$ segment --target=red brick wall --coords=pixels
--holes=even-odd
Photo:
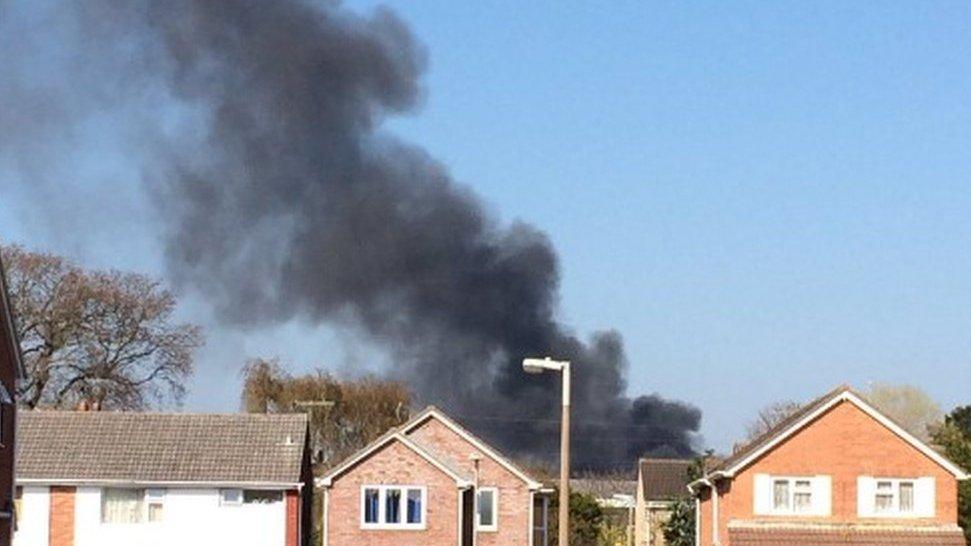
[[[285,542],[286,546],[298,546],[300,532],[300,516],[301,506],[299,493],[295,490],[289,490],[285,492],[286,510]]]
[[[466,440],[436,419],[430,418],[409,434],[422,440],[423,445],[434,446],[436,452],[447,457],[463,468],[472,476],[474,466],[469,456],[476,452],[485,457],[480,461],[479,472],[479,487],[498,487],[499,495],[498,530],[494,532],[480,531],[477,536],[477,546],[528,546],[531,527],[529,516],[531,501],[531,495],[525,482],[495,461],[487,457]]]
[[[50,499],[49,540],[50,546],[74,546],[75,519],[75,487],[50,486]]]
[[[458,535],[458,511],[459,493],[455,480],[447,475],[410,449],[398,442],[393,442],[379,450],[335,480],[327,494],[327,515],[325,527],[329,546],[393,546],[425,544],[431,546],[450,546],[456,544]],[[362,489],[364,485],[414,485],[427,487],[426,526],[425,530],[362,530],[361,525]]]
[[[862,475],[906,478],[935,477],[937,501],[934,518],[920,520],[884,518],[869,520],[885,525],[926,525],[955,524],[957,520],[957,483],[954,476],[851,403],[842,402],[737,475],[719,500],[719,522],[721,543],[727,545],[727,527],[730,520],[813,521],[846,523],[859,522],[857,515],[857,478]],[[830,475],[832,480],[832,515],[824,518],[789,518],[777,516],[755,516],[753,494],[754,476],[761,473],[783,475]],[[705,532],[710,526],[711,501],[707,500],[702,505],[702,546],[710,545],[710,536]]]

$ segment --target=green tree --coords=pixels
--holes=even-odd
[[[943,425],[935,429],[933,433],[933,441],[950,460],[960,465],[967,471],[971,471],[971,406],[963,406],[956,409],[946,416]],[[967,541],[971,545],[971,481],[959,482],[959,504],[958,509],[959,523],[964,530]]]
[[[603,533],[605,517],[601,506],[597,503],[596,498],[591,495],[573,492],[570,496],[570,504],[569,513],[570,521],[569,546],[599,546],[599,540]],[[552,516],[550,520],[549,537],[549,546],[558,546],[558,518]],[[554,496],[549,507],[551,515],[558,513],[558,496]]]
[[[668,521],[664,523],[662,530],[667,546],[693,546],[695,542],[696,517],[694,501],[690,498],[683,498],[671,503],[671,516]],[[704,455],[695,459],[688,472],[688,482],[692,482],[703,476],[708,459],[713,455],[713,451],[707,451]]]

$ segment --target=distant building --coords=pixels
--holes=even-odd
[[[634,546],[662,546],[666,544],[663,533],[663,527],[670,519],[672,502],[689,498],[689,470],[692,464],[692,460],[674,459],[641,459],[638,466],[638,481],[635,520]]]
[[[394,545],[463,546],[546,546],[548,535],[548,501],[541,483],[436,408],[428,408],[403,425],[391,430],[360,452],[335,468],[318,482],[324,489],[323,512],[324,546],[390,546]]]
[[[888,418],[848,387],[841,387],[813,401],[761,437],[738,450],[691,485],[698,500],[698,546],[815,546],[819,545],[900,546],[966,546],[963,534],[958,525],[957,481],[968,479],[966,472]]]
[[[31,411],[20,413],[17,472],[22,507],[14,540],[14,546],[167,546],[226,545],[251,546],[309,546],[311,532],[312,478],[307,441],[306,415],[212,414],[159,414],[155,413]]]
[[[5,274],[2,262],[0,262],[0,546],[10,546],[15,520],[15,496],[14,477],[16,442],[16,414],[15,395],[18,380],[23,377],[23,366],[7,290]]]
[[[617,537],[611,546],[629,546],[633,544],[635,530],[634,525],[638,482],[621,476],[606,475],[598,476],[590,476],[570,480],[571,492],[584,494],[593,497],[603,510],[605,516],[611,528],[622,531],[622,536]]]

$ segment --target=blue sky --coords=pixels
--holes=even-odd
[[[946,407],[970,402],[971,360],[971,153],[971,6],[962,2],[731,2],[415,2],[385,2],[401,15],[427,47],[430,60],[424,107],[412,117],[390,120],[386,128],[426,147],[505,220],[524,219],[548,232],[560,253],[563,275],[561,316],[581,333],[616,327],[627,339],[631,394],[654,392],[692,402],[704,411],[703,432],[707,445],[724,450],[743,432],[745,422],[762,406],[782,398],[807,399],[845,381],[863,388],[873,380],[921,385]],[[160,258],[147,221],[133,222],[120,242],[114,221],[72,223],[74,207],[91,210],[136,207],[137,195],[116,195],[117,202],[71,202],[56,223],[31,217],[32,199],[13,191],[0,169],[0,230],[9,238],[63,252],[93,265],[158,271]],[[202,355],[188,408],[233,409],[238,376],[221,363],[272,347],[301,367],[323,361],[344,370],[369,360],[368,351],[342,332],[316,332],[308,342],[304,325],[290,325],[263,334],[217,332]],[[96,180],[102,171],[125,172],[124,162],[79,163],[76,180]],[[182,315],[205,323],[206,310],[188,301]],[[348,5],[365,12],[379,3],[357,0]],[[96,157],[110,157],[110,141]]]

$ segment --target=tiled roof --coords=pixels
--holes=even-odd
[[[680,459],[641,459],[640,464],[640,477],[642,484],[644,498],[649,501],[681,499],[690,495],[687,486],[689,482],[689,470],[693,461]]]
[[[570,486],[572,491],[590,495],[602,499],[608,499],[618,495],[626,495],[632,497],[636,495],[637,481],[617,478],[605,477],[598,477],[596,478],[578,478],[570,480]]]
[[[963,532],[958,528],[936,528],[922,529],[913,527],[898,529],[883,527],[870,529],[859,526],[845,526],[847,527],[793,528],[776,527],[756,528],[729,528],[729,543],[733,546],[924,546],[966,546]]]
[[[18,414],[18,427],[16,473],[19,480],[86,482],[131,482],[142,483],[203,482],[223,484],[296,484],[300,482],[308,418],[304,414],[274,415],[252,414],[202,414],[110,412],[24,411]]]

